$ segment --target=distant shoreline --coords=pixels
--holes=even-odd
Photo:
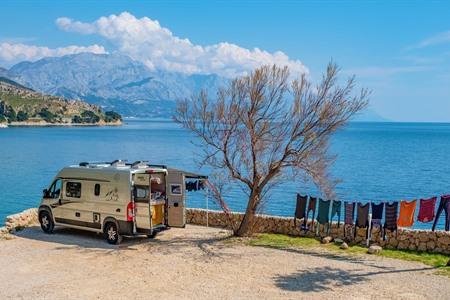
[[[39,121],[41,122],[18,122],[4,123],[0,123],[0,128],[17,127],[87,127],[110,126],[119,126],[123,125],[123,121],[107,122],[102,121],[97,123],[51,123],[43,121]]]

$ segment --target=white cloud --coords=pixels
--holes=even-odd
[[[99,54],[106,53],[106,51],[103,46],[96,45],[86,46],[88,47],[80,46],[71,46],[55,48],[51,48],[39,46],[30,45],[19,43],[15,44],[13,43],[8,43],[0,43],[0,62],[7,64],[12,64],[21,61],[34,61],[42,58],[51,56],[54,57],[85,52],[90,52]]]
[[[174,36],[170,30],[161,26],[158,21],[145,17],[139,19],[126,11],[118,15],[111,15],[107,17],[102,17],[91,23],[85,23],[64,17],[56,19],[56,24],[62,30],[84,34],[96,34],[110,41],[123,53],[146,64],[150,69],[158,69],[188,73],[214,73],[228,77],[245,74],[256,67],[266,64],[288,65],[294,76],[309,72],[300,60],[291,60],[287,55],[280,51],[272,53],[257,48],[247,49],[234,44],[224,42],[212,45],[197,45],[188,40]]]
[[[417,48],[422,48],[435,45],[446,43],[450,43],[450,31],[446,31],[448,32],[442,32],[430,37],[430,38],[423,40],[418,44]]]

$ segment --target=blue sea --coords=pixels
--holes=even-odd
[[[147,160],[155,164],[165,164],[172,167],[208,174],[208,170],[200,170],[196,163],[198,150],[191,142],[193,138],[190,133],[183,129],[179,125],[167,120],[141,120],[128,119],[122,127],[57,127],[37,128],[21,127],[0,129],[0,154],[1,160],[0,183],[0,224],[6,216],[28,208],[38,206],[43,188],[47,187],[60,168],[83,161],[110,161],[116,159]],[[396,201],[430,197],[450,193],[450,124],[426,123],[352,123],[332,137],[331,152],[338,155],[332,170],[333,177],[341,180],[336,190],[338,200],[357,201]],[[297,182],[287,182],[272,189],[263,207],[263,213],[285,216],[293,216],[296,193],[319,195],[314,185]],[[245,209],[245,196],[240,189],[234,188],[227,194],[226,199],[232,210],[241,211]],[[192,207],[206,207],[206,198],[203,192],[192,192],[187,194],[187,206]],[[414,228],[431,229],[431,224],[415,223]],[[444,217],[440,217],[438,229],[443,229]],[[208,207],[217,208],[211,199]]]

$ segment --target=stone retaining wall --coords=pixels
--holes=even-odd
[[[372,232],[371,241],[372,244],[377,244],[385,248],[391,249],[414,250],[450,254],[450,232],[441,231],[400,229],[396,232],[387,232],[386,236],[384,241],[379,228],[374,228]],[[295,236],[323,237],[330,236],[355,243],[360,243],[366,240],[366,229],[358,229],[355,236],[353,233],[353,228],[347,228],[344,235],[344,227],[342,223],[338,227],[338,223],[333,223],[328,233],[325,227],[320,224],[317,236],[316,230],[304,232],[299,229],[299,224],[295,226],[293,218],[264,215],[256,215],[256,232],[261,233],[277,233]],[[231,228],[226,214],[220,211],[212,211],[210,210],[208,214],[208,225],[214,227]],[[202,209],[187,209],[187,223],[206,226],[206,210]],[[232,213],[231,216],[234,224],[238,224],[243,217],[243,213]]]
[[[400,229],[396,232],[386,234],[386,239],[383,241],[379,228],[374,228],[371,239],[372,244],[377,244],[385,248],[396,249],[405,249],[450,254],[450,232],[440,231]],[[264,215],[256,215],[256,232],[261,233],[277,233],[295,236],[322,237],[330,236],[356,243],[360,243],[365,241],[366,233],[366,229],[358,229],[355,236],[351,232],[344,235],[344,228],[343,224],[333,223],[328,233],[326,227],[319,225],[318,234],[314,231],[300,231],[299,224],[295,225],[293,218]],[[6,218],[4,227],[0,227],[0,236],[12,233],[18,229],[38,224],[37,212],[37,208],[31,208],[17,214],[9,216]],[[218,211],[209,211],[208,213],[208,225],[213,227],[230,228],[230,223],[237,225],[243,218],[243,213],[231,213],[231,223],[225,213]],[[187,209],[186,215],[187,219],[187,223],[206,226],[206,210],[202,209]],[[354,228],[346,228],[351,230]]]

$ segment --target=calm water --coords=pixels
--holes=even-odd
[[[0,129],[0,156],[2,160],[2,169],[0,173],[0,220],[4,220],[5,216],[39,204],[41,192],[52,180],[57,171],[64,166],[82,161],[109,161],[120,158],[131,161],[144,159],[156,164],[162,164],[193,171],[198,171],[195,161],[196,148],[190,143],[192,137],[177,125],[168,121],[128,120],[126,125],[119,127],[63,128],[18,128]],[[342,180],[337,189],[338,199],[345,200],[374,201],[412,199],[450,193],[450,124],[384,123],[354,123],[335,135],[332,144],[332,152],[340,154],[333,168],[333,174]],[[293,183],[287,183],[272,190],[269,201],[264,205],[265,213],[292,216],[295,204],[295,192],[316,194],[312,186]],[[237,189],[230,192],[227,198],[229,206],[235,210],[243,210],[245,206],[241,190]],[[205,197],[201,192],[188,194],[187,202],[189,207],[205,207]],[[431,228],[430,224],[416,223],[415,228]],[[443,227],[443,216],[441,216],[439,229]],[[208,205],[214,208],[214,203]]]

